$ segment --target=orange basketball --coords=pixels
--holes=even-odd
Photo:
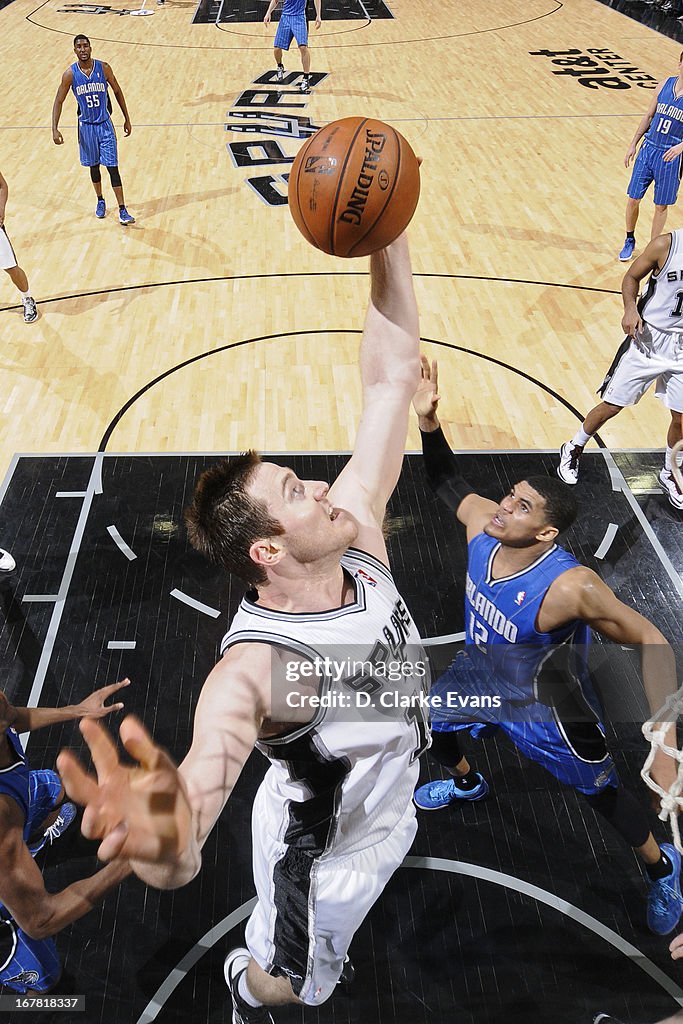
[[[420,189],[419,167],[414,152],[403,136],[389,125],[371,118],[350,117],[332,122],[318,131],[303,145],[293,163],[289,177],[288,200],[293,219],[301,232],[310,243],[327,253],[343,257],[365,256],[386,246],[398,237],[411,220],[417,205]]]

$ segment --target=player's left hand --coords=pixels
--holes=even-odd
[[[321,19],[317,18],[316,17],[315,26],[316,30],[321,28]]]
[[[126,137],[130,135],[132,131],[132,127],[131,123],[129,119],[125,119],[123,128],[124,130],[124,134]]]
[[[664,162],[669,162],[677,158],[683,151],[683,145],[678,144],[665,151],[662,158]]]
[[[126,678],[113,684],[97,689],[75,707],[78,717],[100,719],[114,711],[120,710],[125,706],[122,702],[106,705],[105,701],[123,687],[130,685],[130,680]]]

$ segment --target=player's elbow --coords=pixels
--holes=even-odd
[[[52,915],[50,910],[42,906],[36,908],[25,915],[21,913],[14,913],[14,919],[20,929],[31,939],[35,941],[41,941],[51,937],[58,929],[54,927]]]

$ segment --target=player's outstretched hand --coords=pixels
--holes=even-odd
[[[413,406],[418,417],[429,419],[435,416],[440,398],[438,391],[438,364],[436,360],[429,361],[424,354],[421,354],[421,378],[413,399]]]
[[[682,934],[675,937],[670,944],[669,947],[672,959],[676,960],[683,958],[683,934]]]
[[[96,690],[74,707],[78,718],[102,718],[114,711],[123,709],[123,702],[106,705],[105,701],[120,689],[131,684],[128,678]]]
[[[108,861],[120,856],[133,860],[162,864],[175,862],[190,840],[192,816],[184,785],[175,765],[169,755],[154,743],[150,735],[139,720],[133,716],[126,716],[118,731],[126,751],[137,763],[133,767],[122,764],[111,736],[103,726],[87,718],[81,721],[80,729],[90,749],[97,776],[87,773],[73,753],[62,750],[56,762],[68,796],[85,807],[82,825],[83,836],[102,840],[98,850],[99,859]]]

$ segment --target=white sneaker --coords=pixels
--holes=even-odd
[[[276,80],[279,82],[283,81],[285,73],[284,65],[278,65],[276,75]]]
[[[29,323],[34,322],[38,316],[36,303],[32,296],[23,299],[24,317],[24,322]]]
[[[664,468],[660,471],[659,478],[659,482],[662,489],[667,495],[670,503],[673,507],[679,510],[683,510],[683,492],[681,492],[671,471]]]
[[[576,445],[572,445],[571,440],[563,444],[560,450],[560,461],[557,467],[557,474],[567,484],[574,485],[578,482],[579,468],[579,461],[583,452],[583,447]]]
[[[12,572],[16,567],[16,562],[10,553],[3,549],[0,549],[0,572]]]

